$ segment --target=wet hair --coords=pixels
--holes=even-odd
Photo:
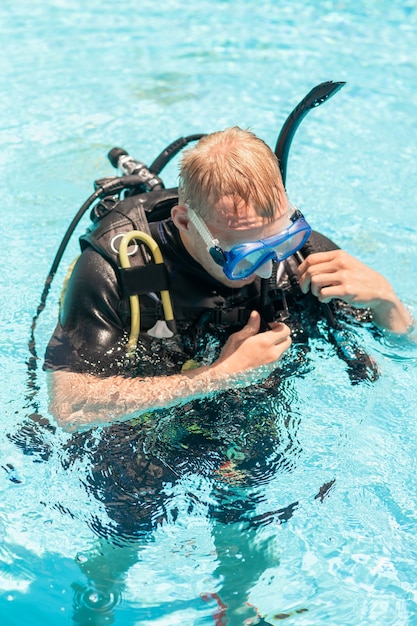
[[[191,206],[201,217],[207,217],[214,205],[225,196],[235,197],[235,208],[243,200],[246,206],[251,205],[257,214],[269,220],[274,218],[278,209],[282,212],[286,202],[286,197],[277,158],[267,144],[252,132],[235,126],[205,136],[193,147],[184,152],[181,162],[179,185],[179,204]]]

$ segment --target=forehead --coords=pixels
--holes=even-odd
[[[288,216],[289,203],[287,201],[283,207],[277,207],[274,216],[270,218],[258,214],[251,203],[246,204],[244,200],[231,196],[225,196],[216,203],[207,216],[205,220],[209,227],[222,231],[230,231],[271,230],[275,232],[280,222],[284,223],[283,218]]]

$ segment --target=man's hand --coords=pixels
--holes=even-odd
[[[300,286],[303,293],[310,291],[317,297],[320,302],[327,303],[336,298],[357,307],[368,307],[372,310],[375,323],[380,327],[398,333],[405,333],[411,323],[411,316],[396,295],[390,283],[379,273],[342,250],[335,250],[326,252],[314,253],[308,256],[299,266]]]
[[[253,310],[248,321],[243,329],[231,335],[224,347],[218,360],[213,365],[215,369],[220,364],[227,374],[232,375],[266,366],[270,372],[276,367],[276,362],[291,345],[290,328],[284,324],[279,322],[271,324],[271,329],[260,334],[260,314]]]

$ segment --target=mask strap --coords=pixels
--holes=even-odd
[[[209,230],[202,219],[189,205],[185,204],[188,214],[189,219],[199,233],[206,245],[208,250],[214,247],[220,247],[219,241],[212,236]]]

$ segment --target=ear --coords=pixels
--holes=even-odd
[[[190,221],[189,219],[187,210],[185,206],[177,205],[171,209],[171,217],[175,225],[179,231],[188,232],[189,228]]]

